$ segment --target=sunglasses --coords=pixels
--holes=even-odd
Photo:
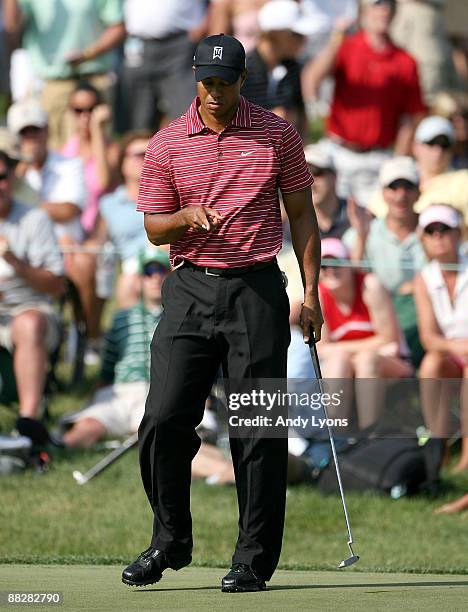
[[[147,277],[150,277],[156,274],[165,274],[167,273],[167,269],[164,265],[157,263],[152,263],[144,267],[143,271],[143,275]]]
[[[438,146],[444,150],[449,150],[451,147],[451,143],[449,139],[445,136],[438,136],[425,143],[427,145],[431,147],[436,146]]]
[[[23,137],[31,136],[35,136],[42,132],[43,128],[36,126],[31,126],[26,126],[22,129],[19,131],[19,135]]]
[[[1,173],[0,174],[0,181],[4,181],[8,180],[9,176],[9,174],[5,172]]]
[[[417,189],[417,186],[413,183],[412,182],[405,179],[398,179],[388,184],[387,188],[392,190],[395,191],[399,189],[403,189],[406,191],[411,191]]]
[[[450,227],[445,224],[441,223],[432,223],[424,229],[424,233],[431,236],[437,233],[442,235],[454,229]]]
[[[96,105],[92,105],[94,106],[82,108],[78,107],[73,107],[72,109],[74,113],[78,115],[85,114],[91,114],[96,107]]]

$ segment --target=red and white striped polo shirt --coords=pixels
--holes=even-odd
[[[218,228],[204,234],[189,228],[182,238],[171,245],[171,264],[176,266],[186,259],[197,265],[223,268],[250,265],[257,262],[270,260],[279,252],[282,242],[282,228],[278,192],[290,193],[306,189],[314,182],[304,158],[302,141],[294,127],[281,118],[241,97],[238,111],[229,125],[219,134],[206,127],[198,113],[199,99],[195,99],[185,114],[157,133],[149,143],[142,172],[137,210],[147,213],[172,213],[188,205],[204,205],[217,210],[223,218]]]

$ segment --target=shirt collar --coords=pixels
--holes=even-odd
[[[200,100],[197,96],[193,101],[186,114],[186,121],[187,135],[189,136],[197,134],[202,132],[205,126],[198,112],[198,108],[200,104]],[[237,127],[252,127],[252,123],[249,102],[242,96],[240,96],[239,106],[231,122],[228,127],[234,126]]]

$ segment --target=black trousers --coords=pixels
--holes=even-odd
[[[177,269],[166,278],[162,290],[164,311],[153,338],[151,349],[151,382],[143,419],[139,429],[140,464],[143,483],[154,514],[152,546],[166,552],[170,563],[177,565],[177,558],[189,555],[192,550],[192,523],[190,507],[191,462],[201,446],[195,429],[202,419],[206,400],[220,365],[225,378],[235,379],[256,378],[286,378],[287,349],[290,341],[288,300],[280,270],[275,263],[268,267],[239,276],[229,278],[205,275],[202,271],[184,267]],[[265,581],[271,578],[280,557],[284,522],[287,467],[287,438],[250,437],[230,439],[236,481],[239,515],[239,534],[232,562],[249,564]]]

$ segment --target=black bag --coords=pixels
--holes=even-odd
[[[430,440],[423,446],[419,446],[417,438],[391,437],[378,437],[361,440],[339,453],[338,458],[344,490],[367,491],[374,491],[389,494],[395,498],[422,492],[436,494],[439,486],[439,473],[442,461],[443,440]],[[324,493],[338,493],[338,487],[334,464],[331,460],[318,476],[317,487]]]

